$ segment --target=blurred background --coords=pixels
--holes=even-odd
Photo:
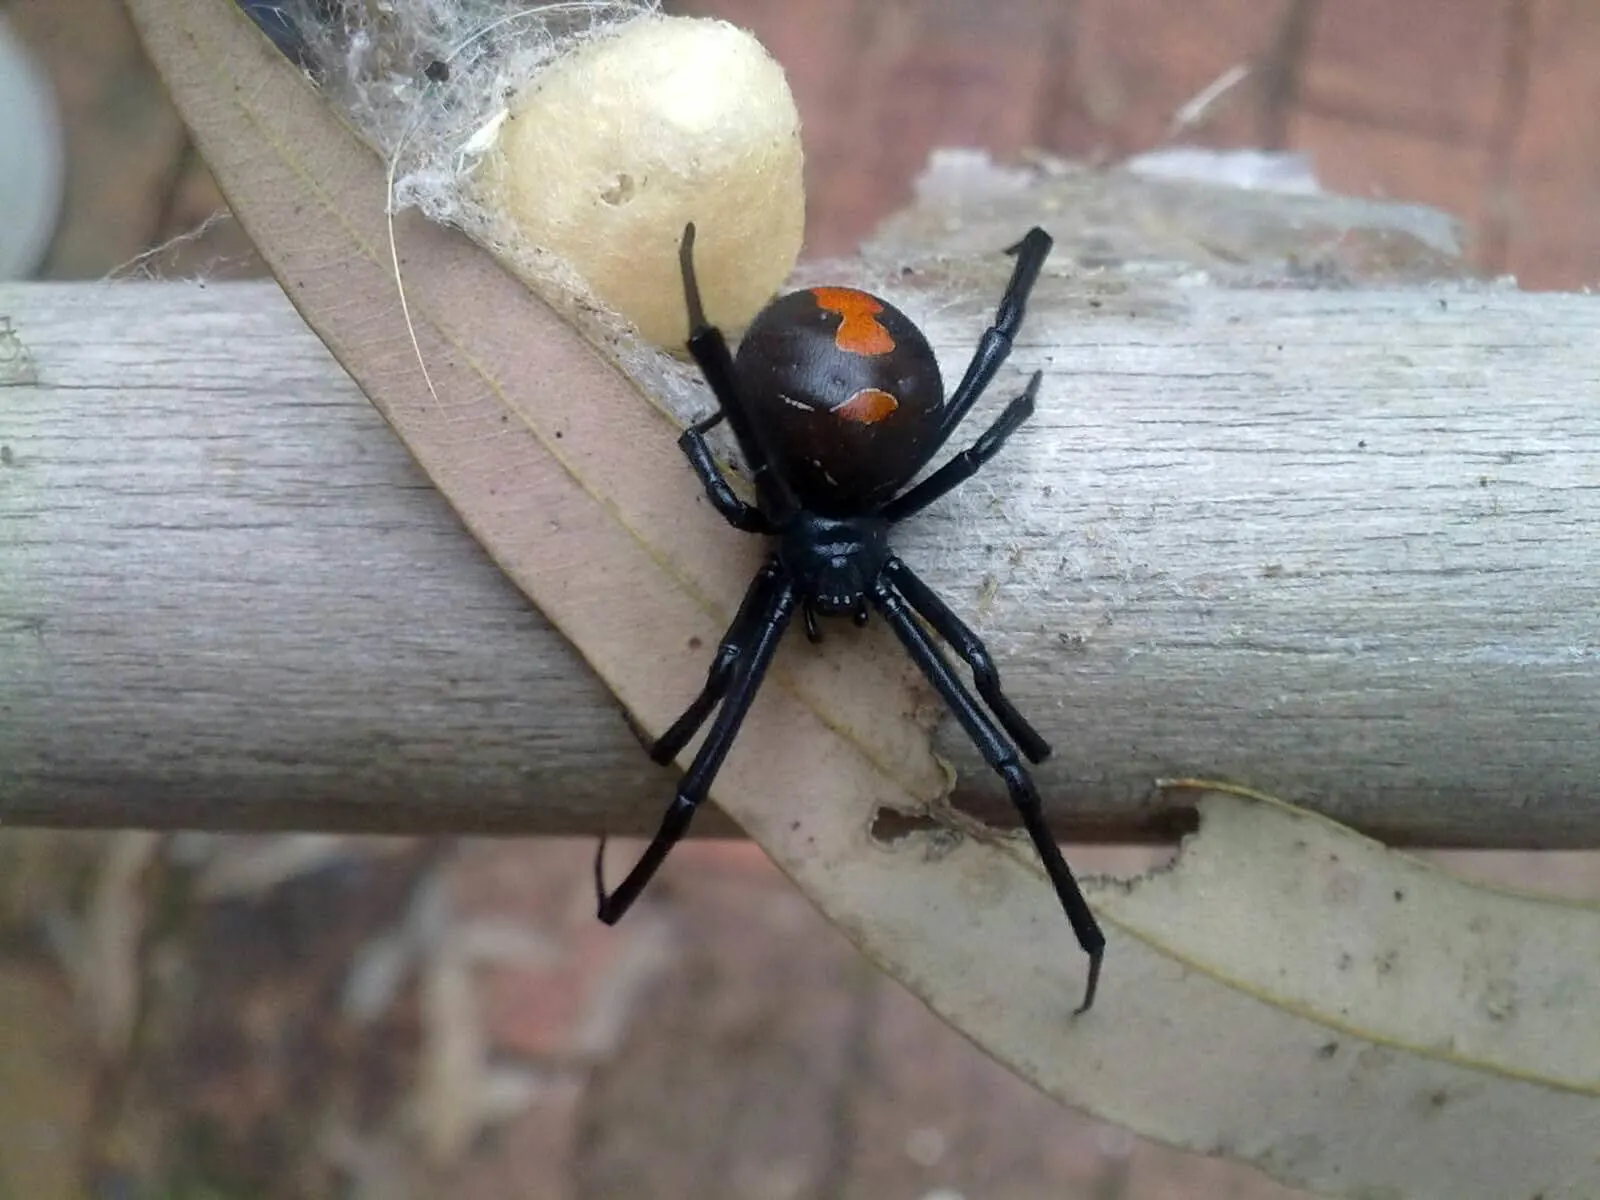
[[[455,1197],[939,1198],[1287,1197],[1293,1194],[1244,1169],[1170,1152],[1061,1110],[985,1059],[864,962],[746,845],[702,843],[678,851],[644,904],[616,931],[593,921],[589,843],[8,832],[0,834],[0,1197],[56,1198]],[[1576,0],[685,0],[669,10],[723,16],[754,29],[787,69],[807,128],[808,256],[843,254],[904,203],[932,147],[978,145],[1003,161],[1043,151],[1098,162],[1175,143],[1301,150],[1331,190],[1438,205],[1464,220],[1474,268],[1542,289],[1600,283],[1600,5]],[[115,0],[0,0],[0,275],[92,280],[117,271],[213,280],[265,274],[197,157]],[[1573,889],[1600,890],[1592,861],[1560,855]],[[1195,118],[1189,104],[1216,84],[1218,96]]]

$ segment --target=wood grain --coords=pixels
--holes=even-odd
[[[3,602],[0,692],[9,704],[0,727],[0,791],[8,820],[122,825],[287,826],[413,829],[583,827],[614,798],[669,790],[671,777],[648,764],[616,706],[576,655],[489,561],[343,371],[270,285],[10,288],[4,302],[40,369],[40,388],[9,392],[5,421]]]
[[[1013,696],[1058,748],[1039,776],[1063,831],[1084,837],[1147,833],[1161,823],[1156,777],[1205,774],[1266,788],[1400,841],[1569,847],[1600,844],[1597,637],[1600,416],[1594,412],[1596,300],[1491,290],[1095,292],[1092,279],[1045,279],[1012,366],[1047,370],[1040,414],[989,472],[901,536],[900,550],[991,640]],[[653,826],[673,774],[649,766],[623,715],[577,657],[486,560],[357,391],[269,284],[7,287],[0,297],[40,381],[0,392],[0,813],[12,824],[640,832]],[[938,743],[960,766],[962,803],[1003,819],[994,783],[946,727]],[[931,315],[929,333],[946,364],[957,363],[983,316],[957,308]]]

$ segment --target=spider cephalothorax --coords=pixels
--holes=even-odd
[[[705,320],[693,269],[694,226],[684,232],[680,257],[691,330],[687,345],[719,402],[718,412],[685,430],[679,442],[716,509],[736,528],[774,538],[774,551],[757,573],[712,662],[705,687],[651,749],[652,759],[669,763],[721,705],[653,840],[616,891],[605,892],[598,853],[596,875],[600,920],[613,924],[625,913],[681,836],[729,750],[785,629],[799,608],[812,639],[819,637],[818,616],[849,616],[864,624],[873,609],[883,617],[1008,789],[1091,967],[1080,1012],[1093,1004],[1105,940],[1044,820],[1040,797],[1018,754],[1037,764],[1051,748],[1003,694],[995,667],[978,636],[889,548],[889,529],[970,478],[1033,412],[1039,373],[975,442],[914,486],[907,487],[956,429],[1005,361],[1052,239],[1036,227],[1010,250],[1017,262],[995,317],[956,390],[946,401],[937,362],[923,334],[898,309],[873,295],[850,288],[814,288],[782,296],[757,315],[734,358],[719,331]],[[738,498],[713,458],[703,434],[726,418],[749,466],[759,501],[753,507]],[[971,669],[979,699],[973,697],[918,621],[919,615]]]

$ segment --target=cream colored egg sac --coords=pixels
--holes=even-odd
[[[722,21],[650,16],[582,46],[545,69],[511,103],[488,168],[491,193],[528,242],[563,259],[599,299],[633,323],[645,340],[679,351],[688,332],[676,251],[687,222],[698,226],[697,261],[708,319],[729,331],[740,330],[773,297],[798,258],[805,220],[799,116],[782,69],[752,35]]]

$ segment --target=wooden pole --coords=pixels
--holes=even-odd
[[[1599,300],[1496,289],[1242,290],[1197,286],[1153,306],[1097,285],[1091,272],[1067,287],[1042,286],[996,407],[1035,364],[1047,370],[1039,414],[983,477],[906,529],[898,548],[990,641],[1010,692],[1057,747],[1038,777],[1065,836],[1138,836],[1163,828],[1153,780],[1178,774],[1223,777],[1306,802],[1394,841],[1483,846],[1600,846],[1600,409]],[[578,657],[489,563],[368,404],[271,285],[0,285],[0,504],[0,818],[17,825],[640,833],[654,828],[674,775],[650,765],[623,715]],[[1002,820],[1006,801],[947,723],[938,743],[961,770],[961,803]],[[958,366],[984,316],[960,308],[924,314],[941,359]]]

